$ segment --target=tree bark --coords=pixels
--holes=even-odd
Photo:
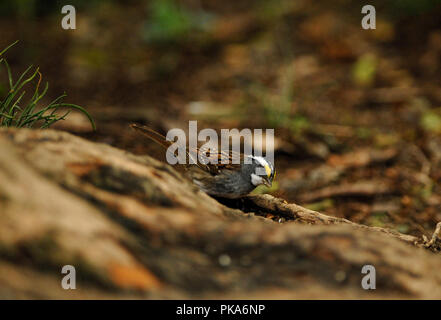
[[[383,298],[441,298],[441,257],[422,247],[439,248],[436,234],[430,241],[388,230],[358,225],[348,220],[324,215],[267,195],[246,197],[242,201],[243,210],[229,208],[200,191],[171,167],[146,156],[137,156],[110,146],[91,142],[64,132],[50,130],[0,129],[0,298],[59,298],[63,299],[90,298],[152,298],[159,299],[204,298],[210,299],[225,298],[259,299],[356,298],[376,299]],[[64,290],[61,286],[63,265],[73,265],[76,270],[77,290]],[[376,269],[376,290],[364,290],[361,286],[363,265],[373,265]],[[278,214],[291,218],[285,223],[279,224],[259,216],[265,212]]]

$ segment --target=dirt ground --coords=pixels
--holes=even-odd
[[[78,10],[77,30],[63,30],[60,26],[61,14],[54,13],[25,17],[6,16],[0,19],[0,48],[18,39],[20,43],[7,54],[12,69],[22,72],[29,64],[39,65],[50,86],[49,100],[66,90],[69,101],[88,108],[97,123],[97,132],[92,132],[86,118],[72,113],[67,120],[54,126],[98,142],[103,142],[137,154],[149,154],[164,160],[161,150],[132,131],[128,126],[132,122],[145,123],[162,132],[175,127],[187,128],[189,120],[198,120],[198,128],[275,128],[277,177],[270,193],[308,208],[370,226],[389,227],[405,234],[430,236],[441,217],[440,163],[441,159],[441,10],[439,6],[404,7],[372,2],[377,8],[376,30],[363,30],[360,25],[362,17],[360,3],[347,1],[326,2],[322,1],[179,1],[192,20],[167,34],[155,33],[163,21],[150,12],[156,12],[143,1],[103,2]],[[267,216],[279,222],[281,217]],[[261,188],[255,192],[269,192]]]

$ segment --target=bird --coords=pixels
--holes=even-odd
[[[193,163],[186,164],[186,175],[199,189],[208,194],[215,197],[234,199],[240,198],[247,195],[259,185],[264,185],[270,188],[276,175],[276,171],[272,162],[261,156],[256,156],[249,154],[238,153],[233,151],[220,151],[214,148],[196,148],[188,152],[186,149],[186,154],[189,159],[193,159]],[[174,142],[168,140],[161,134],[147,126],[131,123],[130,127],[146,136],[166,149],[168,149]],[[195,157],[203,161],[196,161]],[[239,159],[238,163],[232,159]]]

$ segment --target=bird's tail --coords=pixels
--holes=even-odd
[[[168,151],[166,152],[170,152],[168,148],[173,144],[174,144],[174,142],[167,140],[166,137],[152,129],[146,126],[140,125],[133,123],[134,124],[130,124],[130,127],[140,132],[149,138],[163,147]],[[192,154],[188,152],[185,145],[181,147],[183,147],[185,151],[185,153],[188,158],[189,159],[193,159],[193,163],[198,165],[199,167],[200,165],[197,161],[197,150]]]
[[[167,149],[170,148],[168,147],[174,143],[172,142],[167,140],[166,137],[150,128],[146,126],[140,125],[133,123],[134,124],[130,124],[130,127],[140,132],[155,142]]]

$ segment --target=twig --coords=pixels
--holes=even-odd
[[[432,236],[430,241],[427,241],[427,239],[425,236],[423,237],[426,243],[423,245],[427,248],[429,248],[431,247],[435,244],[438,239],[440,239],[439,236],[441,232],[441,222],[438,222],[436,226],[436,228]]]
[[[408,243],[418,246],[423,246],[425,242],[423,238],[410,235],[406,235],[390,229],[378,227],[371,227],[355,223],[343,218],[333,217],[299,206],[299,205],[287,203],[285,200],[268,195],[259,195],[255,196],[249,196],[246,198],[254,208],[261,211],[274,213],[288,217],[297,221],[313,224],[346,224],[356,228],[374,231],[377,232],[381,232]],[[440,232],[441,227],[441,223],[439,223],[433,237],[437,237]]]
[[[392,187],[384,181],[374,180],[368,181],[361,181],[353,183],[343,183],[339,185],[330,186],[314,191],[302,194],[300,197],[301,201],[308,202],[314,201],[318,199],[328,198],[332,197],[341,196],[357,195],[366,196],[373,196],[381,194],[387,194],[395,192]]]

